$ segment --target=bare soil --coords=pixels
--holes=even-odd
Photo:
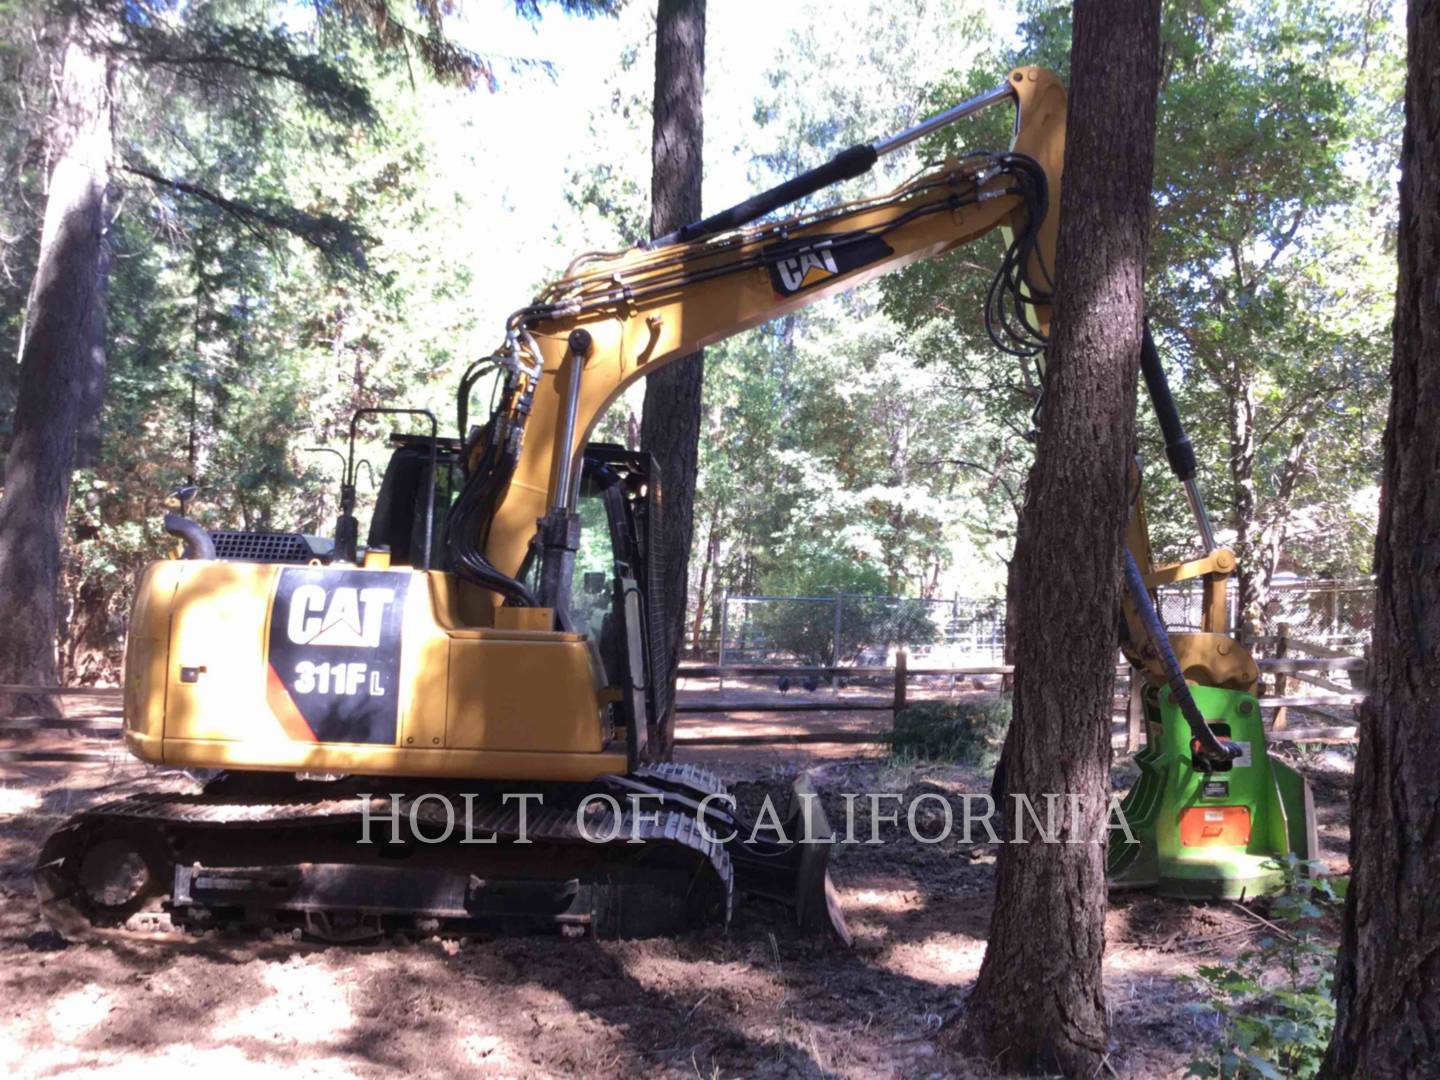
[[[409,946],[337,947],[216,935],[172,944],[147,939],[68,945],[42,923],[33,900],[29,875],[40,841],[68,814],[133,782],[164,778],[117,755],[113,763],[0,762],[0,1072],[47,1077],[80,1069],[103,1076],[153,1077],[160,1070],[203,1076],[269,1075],[281,1070],[307,1076],[631,1076],[920,1077],[993,1075],[985,1063],[958,1056],[941,1034],[979,972],[990,912],[995,850],[958,839],[922,846],[894,825],[880,825],[882,843],[840,845],[831,866],[856,943],[850,951],[796,936],[779,911],[758,902],[741,904],[731,925],[668,940],[597,942],[539,938],[420,942]],[[1234,904],[1187,904],[1138,895],[1114,897],[1107,922],[1106,978],[1115,1044],[1107,1065],[1120,1077],[1181,1076],[1214,1021],[1183,1006],[1199,998],[1183,976],[1236,952],[1260,924]],[[989,780],[962,766],[895,763],[879,747],[830,744],[763,748],[683,747],[680,756],[721,772],[747,802],[787,787],[798,768],[809,768],[835,819],[843,818],[839,792],[931,793],[955,801],[960,794],[987,792]],[[1349,781],[1344,753],[1334,751],[1303,764],[1314,783],[1327,862],[1343,871]],[[886,726],[887,713],[804,714],[807,724]],[[94,746],[94,740],[56,733],[28,737],[25,746]],[[687,719],[691,731],[741,720],[720,715]],[[861,799],[855,833],[864,840],[871,824]],[[928,828],[940,811],[932,798],[919,813]]]

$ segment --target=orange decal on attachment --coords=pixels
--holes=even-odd
[[[1242,806],[1220,806],[1215,807],[1192,807],[1185,810],[1180,817],[1179,827],[1181,845],[1188,847],[1217,845],[1230,846],[1247,846],[1252,832],[1249,809]]]

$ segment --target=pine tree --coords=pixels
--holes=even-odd
[[[1015,558],[1019,587],[1015,699],[1004,791],[1011,828],[1018,830],[1026,820],[1015,798],[1056,809],[1053,840],[1002,845],[987,950],[964,1019],[983,1056],[1004,1068],[1093,1076],[1101,1066],[1109,1033],[1102,979],[1106,887],[1102,839],[1110,786],[1110,722],[1121,595],[1120,556],[1129,503],[1127,476],[1134,452],[1134,416],[1143,309],[1143,274],[1151,196],[1158,59],[1159,0],[1076,0],[1054,314],[1038,443]]]
[[[666,683],[664,715],[652,718],[651,745],[659,755],[669,756],[674,728],[674,687],[683,642],[701,422],[701,392],[704,376],[703,353],[696,353],[679,359],[646,380],[640,436],[641,449],[653,455],[660,469],[658,513],[663,554],[663,607],[666,625],[660,630],[665,656],[657,661],[657,677]],[[705,0],[660,0],[657,16],[655,90],[653,116],[651,230],[657,237],[701,217]]]
[[[1389,423],[1384,436],[1385,460],[1380,526],[1375,551],[1377,601],[1368,698],[1361,711],[1361,736],[1351,801],[1351,874],[1336,985],[1337,1022],[1323,1074],[1332,1077],[1411,1077],[1440,1073],[1440,900],[1434,886],[1440,874],[1440,792],[1432,752],[1440,733],[1440,552],[1440,322],[1440,1],[1411,0],[1408,16],[1408,73],[1400,186],[1399,273],[1394,322]]]

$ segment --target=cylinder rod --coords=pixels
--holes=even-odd
[[[1191,477],[1182,483],[1200,535],[1205,553],[1213,552],[1217,546],[1211,523],[1195,479]]]
[[[563,399],[561,423],[558,438],[556,469],[556,488],[552,506],[564,510],[572,509],[573,466],[575,458],[573,445],[575,434],[583,369],[591,348],[591,336],[587,330],[577,329],[571,333],[568,345],[568,376]]]
[[[1013,90],[1007,82],[958,104],[905,130],[873,144],[876,156],[884,156],[959,120],[975,114],[1014,96]]]
[[[841,152],[828,162],[708,217],[651,240],[643,246],[649,249],[689,242],[734,229],[753,221],[781,207],[797,201],[836,183],[862,175],[871,169],[879,157],[891,153],[932,132],[1014,96],[1011,87],[1007,83],[958,104],[908,129],[872,144],[858,144]]]
[[[1193,447],[1183,425],[1147,321],[1143,331],[1141,353],[1141,371],[1164,439],[1166,453],[1172,472],[1182,484],[1206,553],[1215,550],[1216,544],[1212,528],[1196,481],[1197,463]]]

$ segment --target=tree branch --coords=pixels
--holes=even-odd
[[[324,58],[297,50],[293,38],[283,31],[241,26],[190,28],[182,32],[140,24],[128,19],[123,22],[123,37],[110,47],[116,55],[139,64],[166,67],[191,76],[200,71],[228,70],[292,85],[305,95],[311,104],[333,120],[371,124],[377,118],[367,89]]]
[[[227,198],[198,184],[164,176],[144,166],[126,162],[121,169],[157,186],[211,205],[227,214],[263,241],[268,241],[272,232],[282,232],[297,237],[318,251],[333,263],[346,265],[360,273],[368,270],[364,249],[370,241],[369,237],[344,220],[329,214],[314,214],[286,205],[264,205]]]

